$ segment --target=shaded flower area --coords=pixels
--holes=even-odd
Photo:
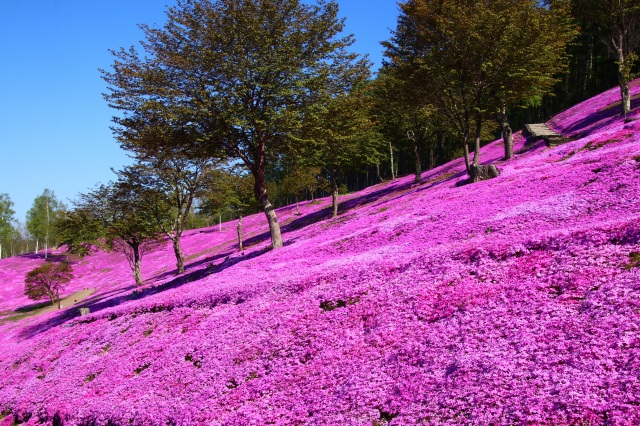
[[[483,147],[482,158],[501,169],[500,177],[472,185],[456,186],[465,178],[461,159],[424,173],[418,186],[410,176],[343,197],[344,212],[330,220],[330,198],[300,205],[301,216],[295,216],[295,206],[280,209],[286,246],[271,252],[263,214],[245,218],[246,252],[236,252],[235,223],[186,233],[183,239],[187,262],[186,274],[176,277],[170,244],[147,256],[142,267],[147,287],[136,290],[124,258],[99,251],[74,264],[74,277],[65,290],[70,294],[82,288],[98,288],[92,298],[82,302],[92,314],[78,317],[75,308],[0,324],[0,411],[6,416],[2,425],[18,420],[31,424],[220,425],[626,424],[640,424],[640,122],[607,112],[618,96],[617,87],[558,115],[549,125],[577,139],[555,148],[517,136],[514,158],[503,163],[501,140]],[[31,303],[22,295],[24,274],[43,261],[32,256],[0,261],[0,312],[10,312]],[[632,94],[640,93],[639,83],[632,85]]]

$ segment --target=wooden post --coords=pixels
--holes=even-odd
[[[237,228],[238,239],[239,251],[243,251],[242,231],[242,216],[240,216],[238,221]]]

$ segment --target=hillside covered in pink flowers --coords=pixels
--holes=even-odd
[[[342,214],[330,220],[330,198],[300,205],[300,217],[292,206],[278,210],[286,246],[271,252],[264,214],[245,218],[245,253],[236,251],[236,223],[187,232],[182,242],[188,260],[185,274],[177,277],[170,243],[142,259],[145,289],[136,289],[124,257],[99,251],[74,264],[75,275],[65,294],[88,288],[97,290],[90,298],[64,310],[12,321],[2,318],[34,302],[23,296],[24,274],[43,261],[35,255],[0,260],[0,413],[0,424],[131,425],[270,425],[555,424],[640,424],[640,117],[638,111],[640,80],[632,85],[634,111],[626,122],[619,114],[619,90],[613,89],[557,115],[548,125],[574,140],[554,148],[517,136],[514,159],[504,162],[501,140],[483,147],[481,162],[497,164],[500,177],[470,185],[455,186],[466,177],[461,159],[424,173],[420,185],[410,176],[341,197]],[[90,307],[91,315],[79,316],[78,307]]]

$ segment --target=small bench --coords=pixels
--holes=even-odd
[[[524,133],[534,139],[542,139],[546,141],[547,146],[556,146],[569,141],[569,139],[564,138],[562,135],[550,129],[547,124],[543,123],[537,123],[533,124],[525,124],[524,129]]]

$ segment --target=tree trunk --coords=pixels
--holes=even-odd
[[[466,170],[468,175],[470,175],[471,171],[470,156],[468,144],[468,139],[469,138],[465,137],[464,144],[464,158]]]
[[[61,309],[61,303],[59,295],[59,291],[57,288],[56,292],[56,296],[55,297],[57,301],[58,309]]]
[[[473,164],[478,167],[479,163],[481,135],[481,133],[482,123],[479,116],[476,119],[475,143],[474,155]]]
[[[269,225],[272,245],[273,249],[281,248],[283,244],[280,227],[275,210],[269,201],[267,192],[264,172],[264,168],[257,167],[257,171],[254,174],[255,181],[254,192],[255,197],[265,214]]]
[[[2,259],[2,245],[0,241],[0,259]]]
[[[185,272],[184,265],[184,257],[181,246],[180,240],[180,236],[176,235],[171,239],[177,263],[177,275],[183,274]]]
[[[238,240],[239,251],[243,251],[243,247],[242,228],[242,216],[240,215],[237,226],[237,230]]]
[[[493,178],[499,176],[499,172],[495,165],[475,165],[475,164],[471,166],[471,172],[469,182],[475,183],[476,182]]]
[[[382,180],[380,176],[380,165],[378,162],[376,165],[376,179],[378,183],[382,182]]]
[[[45,254],[44,259],[47,260],[48,251],[48,247],[49,227],[49,220],[50,222],[49,215],[49,199],[47,196],[46,201],[47,199],[46,207],[46,211],[47,225],[45,237]]]
[[[507,160],[513,158],[513,132],[511,127],[508,121],[506,113],[506,109],[507,108],[503,107],[501,113],[498,118],[502,128],[502,135],[504,146],[505,151],[505,155],[504,159]]]
[[[421,182],[422,167],[420,159],[419,150],[414,131],[408,131],[407,134],[408,139],[411,140],[413,148],[414,153],[415,167],[415,177],[414,182],[417,183]]]
[[[338,188],[337,186],[334,186],[332,194],[332,206],[333,208],[332,217],[337,217],[338,213],[338,197],[339,193]]]
[[[296,201],[296,216],[300,216],[299,207],[299,201],[297,195],[295,199]]]
[[[620,97],[622,100],[622,113],[625,119],[631,110],[631,93],[629,89],[630,72],[629,65],[625,62],[627,59],[624,54],[624,50],[622,48],[623,39],[621,35],[618,48],[618,82],[620,85]]]
[[[143,282],[141,272],[141,258],[139,249],[139,245],[135,244],[131,247],[133,252],[133,266],[134,278],[137,286],[142,286]]]
[[[35,252],[35,254],[37,254],[39,249],[39,241],[40,240],[36,239]]]
[[[391,142],[389,142],[390,160],[391,172],[391,176],[392,180],[395,180],[394,161],[393,150]]]
[[[430,170],[434,168],[436,164],[436,154],[434,149],[433,142],[430,143],[429,153],[429,157],[428,170]]]

